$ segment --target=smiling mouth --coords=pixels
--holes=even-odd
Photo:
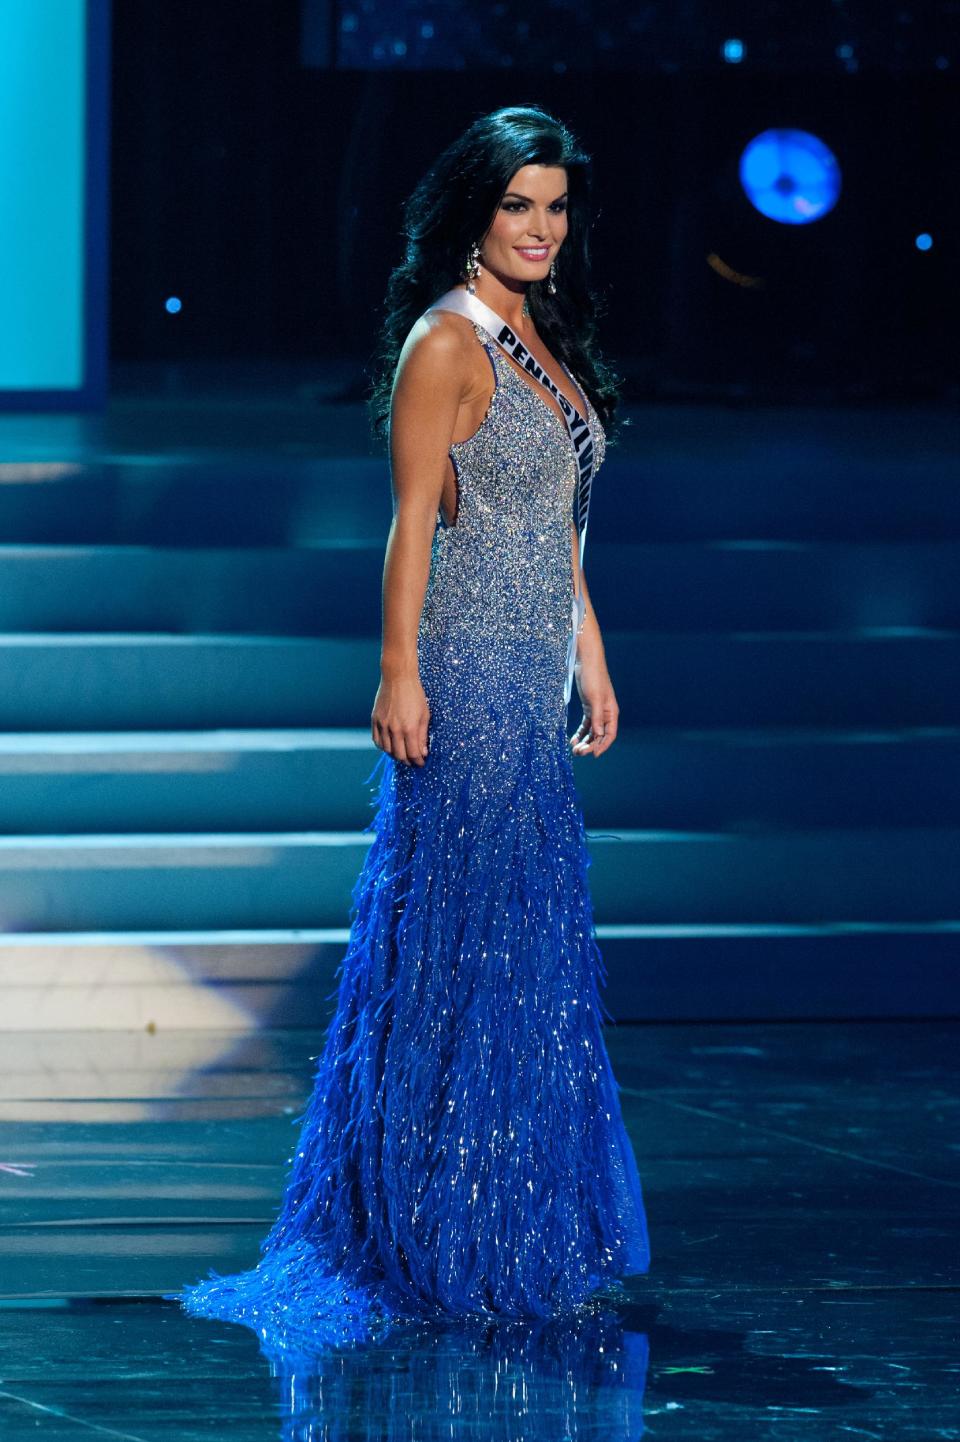
[[[540,247],[514,247],[517,252],[526,259],[534,261],[539,261],[545,259],[549,253],[550,246],[542,246]]]

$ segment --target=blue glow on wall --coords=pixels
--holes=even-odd
[[[916,248],[922,251],[929,251],[933,245],[933,237],[928,233],[921,233],[916,238],[915,242]]]
[[[744,149],[740,162],[740,180],[746,195],[759,212],[780,223],[800,225],[808,224],[823,217],[836,205],[841,189],[841,173],[839,163],[827,145],[814,134],[796,129],[770,129],[756,136]]]
[[[0,332],[0,390],[67,390],[84,386],[84,322],[87,0],[4,0],[0,7],[0,194],[3,198],[3,223],[0,229],[0,273],[3,277],[3,305]]]

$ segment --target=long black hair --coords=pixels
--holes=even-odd
[[[367,404],[374,437],[385,440],[389,432],[392,387],[400,351],[413,324],[436,299],[463,279],[469,247],[483,240],[513,176],[528,164],[565,167],[568,179],[568,232],[555,261],[556,295],[549,295],[545,281],[530,282],[526,298],[535,326],[552,353],[570,369],[586,391],[611,440],[616,432],[612,422],[619,402],[618,378],[601,359],[593,339],[600,302],[591,287],[589,246],[591,183],[591,161],[569,129],[537,105],[504,107],[479,117],[442,152],[411,193],[403,208],[404,260],[392,271],[387,284],[382,330],[373,359],[373,385]]]

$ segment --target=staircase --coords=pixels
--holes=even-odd
[[[0,1030],[167,1027],[242,1030],[326,1021],[346,940],[351,889],[370,839],[375,762],[368,721],[378,677],[381,566],[391,508],[386,463],[368,453],[361,408],[258,397],[128,395],[114,399],[103,418],[0,416]],[[960,489],[956,484],[958,417],[934,411],[741,410],[667,407],[636,411],[628,440],[610,452],[595,489],[586,567],[621,708],[622,735],[607,757],[574,762],[591,840],[591,883],[608,980],[605,1001],[616,1020],[956,1014],[960,963]]]

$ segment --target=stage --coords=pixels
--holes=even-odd
[[[953,1022],[686,1024],[607,1027],[608,1043],[651,1217],[652,1271],[627,1281],[624,1302],[574,1330],[492,1326],[404,1332],[273,1375],[251,1330],[187,1316],[161,1295],[196,1277],[252,1265],[277,1203],[321,1032],[276,1029],[247,1037],[204,1031],[18,1033],[2,1046],[0,1408],[5,1442],[34,1438],[266,1439],[585,1439],[628,1442],[647,1434],[702,1441],[896,1435],[898,1442],[957,1436],[954,1339],[960,1322],[957,1238],[960,1167],[955,1121],[960,1091],[960,1027]]]
[[[272,0],[267,4],[9,0],[0,10],[0,171],[7,306],[0,338],[0,1427],[4,1440],[378,1442],[853,1442],[960,1442],[960,521],[955,182],[944,140],[958,115],[953,0],[869,16],[758,5],[740,19],[715,7],[411,6]],[[253,1330],[186,1314],[173,1294],[190,1283],[251,1268],[286,1196],[294,1195],[311,1271],[256,1281],[285,1327],[306,1295],[315,1328],[317,1217],[343,1222],[340,1263],[378,1239],[377,1268],[401,1261],[429,1295],[522,1299],[524,1318],[405,1324],[311,1357],[274,1354]],[[641,1209],[620,1123],[595,1024],[576,1032],[599,982],[611,1065],[643,1188],[652,1266],[575,1312],[539,1322],[526,1313],[601,1273]],[[581,538],[590,602],[566,736],[591,712],[607,751],[572,760],[581,827],[564,750],[559,662],[567,645],[567,500]],[[351,1104],[304,1128],[303,1188],[285,1182],[348,954],[370,979],[322,1098]],[[426,366],[420,316],[467,279],[485,308],[496,387],[470,345]],[[384,739],[423,732],[434,708],[433,770],[402,828],[376,807]],[[384,925],[366,930],[356,884],[379,835],[392,845],[373,854]],[[458,515],[429,548],[442,466]],[[438,575],[416,625],[409,596]],[[532,744],[541,710],[557,751]],[[397,444],[373,442],[373,412]]]

